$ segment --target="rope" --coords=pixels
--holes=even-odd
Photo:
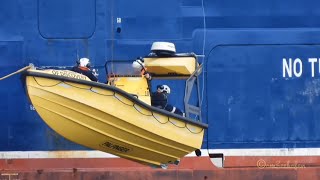
[[[20,73],[29,69],[33,67],[34,66],[30,64],[30,65],[20,69],[16,71],[1,78],[0,79],[1,80],[3,80],[16,74]]]
[[[203,128],[198,132],[196,132],[191,129],[186,125],[189,123],[183,122],[185,126],[179,126],[175,124],[171,119],[170,121],[170,117],[167,116],[167,121],[163,123],[158,119],[157,119],[152,111],[151,110],[150,115],[146,114],[142,112],[134,105],[136,105],[133,101],[132,103],[134,104],[128,104],[120,100],[122,99],[118,98],[115,92],[113,92],[113,95],[105,95],[92,91],[92,87],[88,88],[83,88],[79,87],[69,84],[68,83],[63,81],[59,81],[58,83],[51,86],[45,86],[41,84],[37,81],[35,77],[33,77],[35,81],[39,86],[44,87],[51,87],[56,86],[61,83],[63,83],[72,86],[72,87],[84,90],[89,90],[94,93],[104,96],[112,96],[116,98],[119,101],[124,104],[128,106],[135,107],[133,108],[141,114],[145,116],[149,116],[150,117],[152,116],[155,120],[161,124],[165,124],[169,122],[173,125],[179,128],[185,128],[190,132],[193,134],[197,134],[202,132],[204,130]]]

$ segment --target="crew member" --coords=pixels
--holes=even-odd
[[[132,63],[132,67],[135,69],[136,69],[140,70],[140,74],[146,78],[147,80],[151,80],[152,79],[151,75],[147,72],[147,68],[144,66],[144,62],[143,58],[140,57],[138,58]]]
[[[87,58],[81,58],[78,62],[77,60],[77,65],[72,68],[72,71],[82,74],[86,76],[92,81],[93,81],[97,82],[98,80],[96,76],[92,70],[90,70],[90,60]]]
[[[170,93],[170,89],[169,86],[165,85],[158,85],[157,87],[157,91],[153,93],[152,94],[151,101],[151,105],[159,108],[164,109],[168,111],[179,115],[184,116],[184,114],[180,109],[169,104],[168,103],[168,97]]]

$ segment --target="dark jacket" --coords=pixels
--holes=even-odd
[[[168,100],[167,95],[166,93],[154,92],[153,94],[152,92],[151,101],[151,105],[156,107],[164,109],[166,107],[167,103]]]
[[[94,76],[93,72],[88,68],[84,67],[74,66],[71,70],[78,73],[82,74],[86,76],[91,80],[97,82],[98,80],[96,76]]]
[[[169,104],[168,103],[168,94],[163,92],[153,92],[151,98],[151,105],[155,107],[162,108],[160,109],[165,109],[165,110],[179,115],[184,116],[182,111],[180,109],[173,106]]]

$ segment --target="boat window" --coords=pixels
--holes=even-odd
[[[132,62],[134,61],[107,61],[105,67],[107,72],[105,73],[108,74],[110,76],[129,76],[127,77],[133,76],[133,77],[137,76],[141,76],[141,72],[136,69],[135,70],[132,66]]]

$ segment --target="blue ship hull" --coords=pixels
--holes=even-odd
[[[304,153],[290,154],[288,150],[298,148],[311,149],[310,154],[317,155],[320,144],[320,117],[318,113],[320,109],[320,23],[319,19],[320,9],[319,2],[314,0],[301,1],[277,0],[262,1],[246,0],[242,1],[190,0],[174,1],[170,0],[156,1],[141,0],[137,1],[115,0],[106,1],[98,0],[83,1],[73,0],[39,0],[35,1],[1,0],[0,5],[0,77],[32,63],[39,67],[56,67],[71,68],[79,57],[89,57],[94,67],[99,70],[99,81],[104,82],[106,75],[104,68],[106,61],[121,60],[133,60],[137,57],[147,55],[150,51],[151,44],[155,41],[167,41],[175,43],[178,52],[193,52],[204,57],[199,59],[204,65],[204,71],[201,80],[203,103],[202,109],[204,122],[210,126],[206,132],[202,149],[209,149],[209,153],[219,153],[241,150],[259,149],[266,150],[262,156],[269,156],[268,149],[279,150],[287,149],[285,155],[300,156]],[[28,100],[19,76],[15,76],[0,82],[0,111],[1,115],[0,138],[0,151],[75,151],[87,149],[63,138],[50,129],[40,118]],[[174,83],[170,81],[166,83],[172,88],[171,103],[181,108],[184,90],[184,82]],[[160,80],[152,83],[162,83]]]

